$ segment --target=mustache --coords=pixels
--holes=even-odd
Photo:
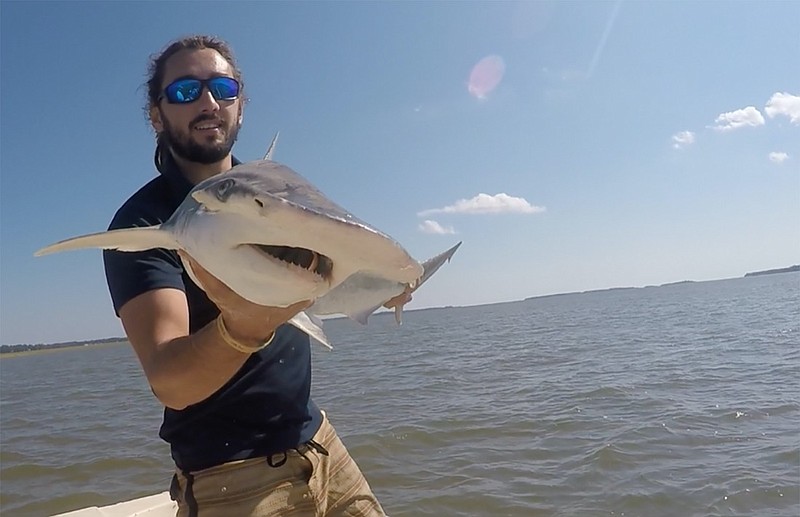
[[[225,127],[224,121],[220,118],[216,116],[208,114],[204,114],[198,116],[189,123],[189,127],[191,128],[198,124],[202,122],[210,121],[218,123],[221,127]]]

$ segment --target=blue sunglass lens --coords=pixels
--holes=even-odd
[[[165,90],[167,98],[170,103],[186,103],[191,102],[199,98],[202,88],[202,84],[199,80],[186,79],[173,82]]]
[[[239,93],[239,83],[234,79],[226,77],[219,77],[206,81],[209,89],[216,100],[231,100],[237,98]]]
[[[238,97],[240,85],[235,79],[226,77],[216,77],[205,81],[194,79],[180,79],[170,84],[165,90],[165,95],[168,102],[180,104],[185,103],[190,103],[196,100],[201,96],[204,85],[208,87],[213,97],[217,100],[232,100]]]

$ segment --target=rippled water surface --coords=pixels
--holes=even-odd
[[[333,353],[315,349],[315,399],[328,413],[386,509],[392,516],[800,516],[800,272],[759,277],[557,296],[486,306],[407,312],[404,326],[396,328],[390,315],[378,315],[365,329],[342,319],[326,322],[326,330],[337,346]],[[150,392],[129,345],[121,344],[2,358],[0,366],[0,514],[36,517],[92,505],[103,505],[166,490],[172,471],[168,448],[157,436],[162,411]]]

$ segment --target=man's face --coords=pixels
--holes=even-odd
[[[150,110],[151,121],[155,129],[178,156],[192,162],[207,164],[215,163],[228,156],[237,137],[241,123],[242,105],[242,97],[232,100],[215,100],[208,88],[204,87],[198,100],[185,104],[171,104],[163,98]],[[219,76],[234,77],[234,72],[231,66],[215,49],[191,49],[178,52],[169,58],[166,64],[162,90],[176,79],[189,77],[203,80]]]

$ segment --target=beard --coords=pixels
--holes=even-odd
[[[240,125],[237,121],[227,129],[223,130],[223,140],[219,142],[198,143],[188,133],[179,131],[169,123],[167,119],[162,115],[163,130],[158,139],[169,147],[178,156],[188,161],[207,165],[219,162],[229,155],[238,136]],[[188,126],[190,127],[207,120],[218,120],[215,116],[199,116]]]

